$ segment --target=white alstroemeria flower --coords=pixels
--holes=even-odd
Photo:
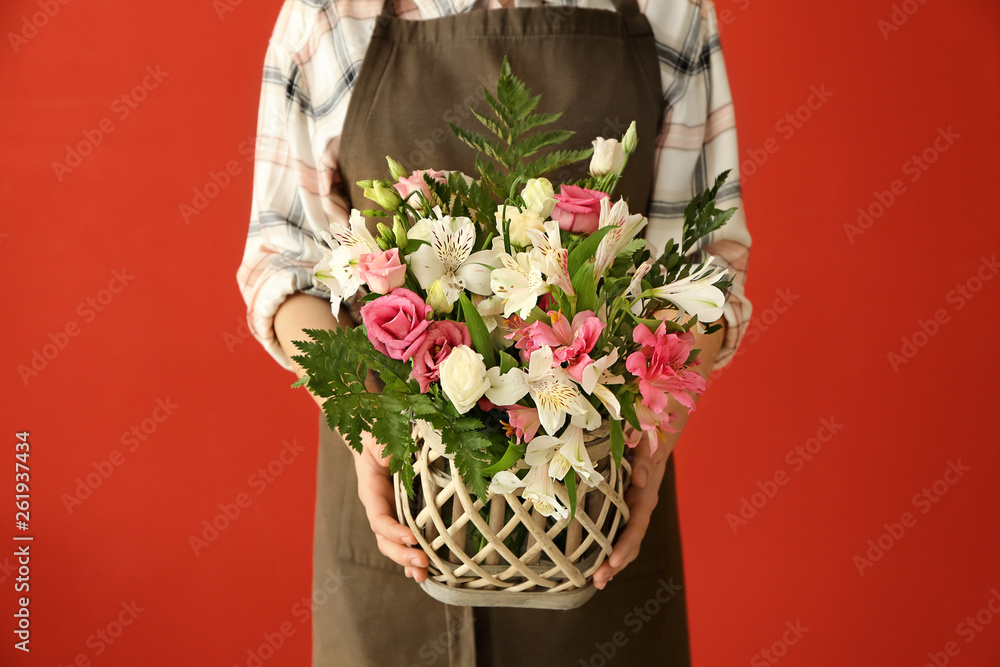
[[[645,291],[643,295],[670,302],[683,311],[697,317],[700,323],[710,323],[722,316],[725,294],[713,284],[727,274],[728,270],[711,264],[715,257],[710,257],[702,267],[686,277],[673,283]]]
[[[547,220],[544,224],[545,233],[530,228],[526,233],[532,243],[531,258],[533,264],[540,267],[544,273],[549,284],[559,287],[569,296],[574,296],[575,292],[568,271],[568,250],[561,246],[560,228],[558,222],[554,220]]]
[[[595,469],[584,444],[582,428],[570,424],[560,438],[548,436],[537,436],[527,445],[524,461],[531,466],[548,465],[549,474],[553,479],[562,480],[572,467],[586,483],[592,487],[599,485],[603,478]]]
[[[472,251],[476,238],[475,227],[471,219],[464,217],[442,216],[436,219],[421,219],[407,233],[408,238],[427,241],[408,257],[407,264],[423,289],[427,289],[438,280],[448,303],[454,304],[463,290],[482,295],[490,295],[490,272],[499,264],[494,250]]]
[[[630,214],[623,198],[612,206],[609,203],[610,198],[605,197],[600,200],[601,209],[598,229],[610,226],[616,227],[608,232],[600,242],[595,253],[595,278],[599,279],[623,249],[647,225],[647,218],[640,214]]]
[[[503,317],[504,307],[504,300],[495,296],[484,298],[477,297],[473,297],[473,301],[488,331],[492,332],[498,328],[504,328],[504,321]]]
[[[563,434],[563,444],[556,454],[567,461],[585,483],[592,487],[598,486],[605,478],[596,470],[586,448],[583,437],[583,429],[576,426],[570,425]]]
[[[502,268],[494,269],[490,275],[490,286],[495,294],[504,300],[504,309],[503,314],[505,318],[516,312],[523,318],[527,318],[541,295],[549,292],[550,288],[543,278],[541,269],[533,263],[529,253],[519,252],[513,256],[501,251],[497,251]]]
[[[531,396],[539,413],[539,419],[547,434],[554,434],[564,425],[567,415],[586,417],[588,422],[592,422],[592,411],[596,412],[572,381],[564,369],[554,365],[551,347],[543,346],[531,354],[527,372],[520,368],[513,368],[501,377],[499,366],[486,370],[486,378],[491,386],[486,391],[486,397],[497,406],[513,405],[527,394]]]
[[[623,376],[613,374],[607,369],[618,361],[618,349],[612,348],[610,354],[588,363],[578,365],[570,370],[570,375],[577,381],[587,394],[595,394],[614,419],[620,420],[620,403],[608,385],[624,384]]]
[[[540,466],[532,466],[525,478],[526,486],[521,495],[526,500],[531,500],[533,507],[538,509],[541,514],[558,520],[568,518],[569,510],[561,504],[555,496],[554,482],[548,471],[548,463]]]
[[[495,474],[488,488],[489,494],[502,494],[511,493],[517,489],[525,486],[526,482],[517,477],[513,468]]]
[[[357,267],[360,256],[364,254],[382,252],[375,240],[367,229],[365,221],[358,210],[352,209],[347,227],[335,221],[330,223],[330,233],[321,230],[321,242],[319,246],[322,256],[321,261],[314,266],[314,274],[317,280],[328,287],[335,296],[343,300],[353,296],[364,282]]]
[[[641,290],[641,280],[650,270],[652,265],[650,261],[647,260],[637,267],[633,275],[629,285],[623,295],[625,298],[630,298],[638,295]]]

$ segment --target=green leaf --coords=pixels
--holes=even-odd
[[[535,134],[521,141],[518,146],[520,156],[528,156],[533,154],[544,147],[564,142],[572,136],[575,132],[563,130],[554,130]]]
[[[597,290],[594,276],[593,263],[589,261],[585,261],[577,270],[572,279],[573,286],[576,293],[576,309],[574,314],[584,311],[592,311],[596,310],[597,300]]]
[[[565,485],[569,498],[570,511],[568,521],[572,522],[574,518],[577,504],[576,481],[576,470],[571,467],[564,479]]]
[[[569,251],[568,260],[568,271],[570,276],[575,276],[581,264],[589,258],[593,258],[602,239],[616,227],[609,225],[599,229],[594,233],[583,239],[578,243]]]
[[[637,417],[634,406],[634,395],[628,389],[623,386],[616,391],[615,394],[619,401],[622,415],[634,429],[641,430],[641,426]]]
[[[489,332],[479,313],[466,294],[462,292],[460,296],[460,301],[464,316],[473,344],[474,349],[483,356],[484,362],[488,369],[497,365],[496,355]]]
[[[497,353],[499,354],[500,374],[503,375],[513,368],[519,367],[518,361],[511,355],[505,351],[501,350]]]
[[[616,467],[620,467],[622,457],[624,450],[624,440],[622,424],[620,420],[610,420],[610,448],[614,461]]]
[[[525,449],[523,445],[519,445],[514,442],[510,442],[507,450],[501,458],[495,463],[485,468],[481,471],[484,476],[492,476],[501,471],[507,470],[515,464],[520,459],[523,454]]]

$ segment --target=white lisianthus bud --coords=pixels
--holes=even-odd
[[[521,192],[521,196],[524,201],[527,208],[536,211],[544,219],[550,215],[557,202],[554,196],[554,190],[550,181],[545,178],[533,178],[528,180]]]
[[[426,304],[430,306],[435,312],[445,314],[451,313],[453,309],[453,303],[448,300],[444,287],[440,280],[436,280],[427,288],[427,295]]]
[[[486,377],[486,369],[482,356],[467,346],[461,345],[453,348],[451,354],[439,365],[440,383],[445,394],[453,404],[460,414],[465,414],[473,407],[491,386],[489,381]]]
[[[598,137],[593,142],[594,150],[589,169],[591,174],[596,177],[604,176],[610,173],[618,173],[625,164],[626,155],[621,143],[614,139],[606,139]]]
[[[623,138],[623,149],[627,155],[631,155],[635,150],[637,146],[637,130],[635,121],[632,121]]]
[[[509,219],[509,236],[512,244],[521,247],[525,247],[531,244],[531,240],[527,233],[531,228],[544,234],[543,216],[536,209],[526,208],[523,212],[512,206],[499,206],[496,215],[498,234],[502,236],[504,218]]]

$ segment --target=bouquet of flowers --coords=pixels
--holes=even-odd
[[[363,326],[342,330],[306,330],[312,341],[296,341],[305,375],[298,383],[321,397],[328,422],[360,453],[364,431],[382,445],[398,482],[397,507],[410,519],[421,509],[405,507],[418,499],[433,505],[435,494],[461,499],[467,512],[428,521],[419,539],[431,558],[431,569],[452,585],[463,572],[488,573],[486,588],[504,588],[503,565],[484,570],[483,563],[519,557],[533,543],[535,555],[583,556],[582,542],[564,537],[584,492],[603,487],[619,507],[615,526],[627,519],[621,470],[626,446],[635,446],[645,430],[654,449],[660,433],[672,431],[668,398],[689,410],[706,383],[691,367],[699,363],[692,330],[719,319],[728,285],[723,268],[687,258],[700,239],[725,224],[736,209],[717,210],[714,198],[728,171],[686,207],[682,234],[654,258],[640,234],[648,220],[611,195],[638,141],[634,122],[620,140],[597,138],[587,150],[553,150],[574,133],[545,127],[558,120],[560,113],[537,113],[539,101],[503,62],[495,93],[483,91],[492,114],[471,110],[488,135],[451,125],[454,135],[477,151],[475,178],[455,171],[407,170],[388,157],[389,178],[359,182],[374,208],[352,211],[347,225],[332,222],[315,275],[340,301],[360,296]],[[436,552],[443,545],[455,548],[454,530],[473,528],[471,553],[452,556],[450,572]],[[544,174],[590,158],[588,176],[555,188]],[[432,460],[445,464],[449,493],[428,486]],[[530,510],[544,518],[519,531],[507,518]],[[369,392],[364,383],[370,371],[384,385],[380,393]],[[589,531],[609,517],[583,517]],[[610,551],[610,539],[594,539],[601,552]],[[502,504],[490,514],[485,504],[498,497]],[[524,566],[513,562],[506,569],[524,575]],[[372,234],[365,218],[381,220]],[[566,586],[582,585],[578,571]],[[415,474],[426,478],[415,489]],[[589,446],[601,439],[605,449]]]

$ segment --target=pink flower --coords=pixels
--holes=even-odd
[[[450,355],[453,348],[460,345],[471,346],[471,337],[465,324],[447,320],[431,322],[426,330],[426,336],[413,355],[413,378],[417,380],[421,393],[427,393],[432,382],[439,379],[439,365]]]
[[[609,197],[607,193],[571,185],[563,185],[555,196],[557,203],[551,214],[551,218],[559,222],[560,228],[571,233],[581,233],[590,234],[597,231],[600,217],[600,200]]]
[[[394,359],[407,361],[424,341],[429,323],[428,318],[433,310],[417,294],[405,288],[396,288],[389,294],[378,298],[364,305],[361,309],[361,313],[368,337],[376,350]]]
[[[510,427],[517,439],[518,443],[526,443],[531,441],[535,436],[540,426],[540,421],[537,408],[512,405],[505,408],[509,415],[509,421]]]
[[[559,363],[575,361],[579,355],[589,353],[593,348],[605,325],[590,310],[577,313],[571,324],[559,311],[549,311],[551,326],[541,321],[534,322],[526,327],[508,334],[507,339],[517,339],[516,347],[521,351],[522,361],[527,362],[532,352],[546,345],[553,348],[553,360]]]
[[[416,170],[408,177],[404,178],[400,178],[394,187],[401,197],[405,199],[413,192],[418,190],[423,192],[424,196],[430,198],[430,190],[422,175],[426,173],[436,181],[443,184],[447,182],[446,172],[439,170]],[[415,205],[419,202],[411,200],[410,205]]]
[[[639,386],[643,405],[661,416],[668,404],[669,394],[690,411],[694,411],[695,403],[689,392],[700,394],[706,386],[706,380],[696,372],[684,367],[692,348],[693,335],[689,332],[682,336],[675,333],[665,334],[665,324],[661,324],[654,334],[646,326],[641,324],[633,330],[633,340],[643,346],[641,350],[630,354],[626,361],[626,368],[640,379]]]
[[[405,283],[406,266],[399,261],[399,248],[392,249],[380,252],[367,253],[360,255],[357,266],[362,280],[366,282],[373,293],[386,294],[392,290],[401,286]]]
[[[656,412],[645,406],[642,401],[636,401],[635,406],[636,415],[640,423],[642,430],[648,437],[651,455],[655,453],[658,447],[660,435],[670,433],[676,433],[676,429],[669,424],[676,419],[676,414],[672,412],[662,413]],[[634,447],[639,443],[641,436],[639,432],[633,430],[627,437],[626,442],[630,447]]]

